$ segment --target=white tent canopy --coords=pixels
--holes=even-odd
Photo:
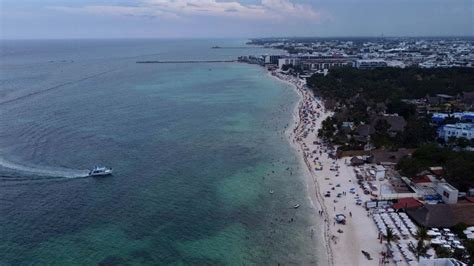
[[[428,236],[437,236],[442,235],[438,232],[437,232],[429,230],[427,233]]]
[[[466,235],[473,233],[474,233],[474,231],[472,231],[467,229],[462,232]]]

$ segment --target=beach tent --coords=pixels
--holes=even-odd
[[[346,219],[345,215],[343,214],[337,214],[335,217],[336,222],[344,224]]]
[[[436,236],[440,236],[441,234],[441,233],[430,230],[427,232],[427,235],[431,237]]]

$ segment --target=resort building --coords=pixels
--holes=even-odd
[[[435,258],[437,259],[431,258],[420,258],[419,264],[417,265],[422,266],[467,266],[467,264],[453,258]]]
[[[354,64],[354,58],[333,57],[309,56],[302,56],[279,58],[278,61],[278,66],[280,69],[285,65],[301,66],[303,70],[315,71],[319,70],[336,68],[337,67],[352,67]]]
[[[264,55],[264,64],[267,65],[267,64],[278,65],[279,63],[279,59],[283,56],[277,55]]]
[[[330,69],[339,67],[343,67],[347,66],[352,67],[353,63],[352,61],[345,59],[336,58],[332,59],[322,58],[324,59],[306,59],[301,61],[301,65],[304,71],[305,70],[315,70]]]
[[[450,117],[458,119],[464,122],[474,122],[474,112],[458,112],[449,114],[445,113],[433,113],[432,116],[432,122],[437,123],[443,123],[446,118]]]
[[[469,140],[474,139],[474,124],[470,123],[457,123],[455,124],[448,124],[443,126],[438,129],[438,137],[444,140],[444,141],[448,141],[450,137],[459,138],[465,138]]]
[[[444,203],[449,204],[456,204],[458,200],[459,191],[451,185],[447,183],[439,183],[437,186],[437,192],[441,197]]]
[[[384,167],[381,165],[376,165],[375,168],[375,176],[377,179],[384,178],[385,178],[386,171],[385,167]]]
[[[392,177],[389,181],[381,184],[379,192],[378,199],[383,200],[395,200],[405,198],[418,198],[421,196],[417,192],[416,188],[411,185],[409,179],[405,177],[401,177],[397,178]]]
[[[294,66],[299,65],[300,59],[295,57],[291,58],[282,58],[278,59],[278,66],[280,69],[285,65],[292,65]]]
[[[409,216],[419,225],[426,227],[451,227],[459,223],[463,223],[469,226],[474,225],[474,203],[470,202],[463,202],[465,203],[449,204],[433,204],[435,205],[428,204],[423,206],[419,208],[407,209],[406,211]]]
[[[377,59],[374,59],[370,60],[356,60],[355,67],[361,69],[367,69],[383,67],[387,67],[387,62],[384,60]]]

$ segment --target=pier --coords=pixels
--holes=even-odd
[[[167,60],[163,61],[159,60],[157,61],[138,61],[135,63],[142,64],[170,64],[189,63],[230,63],[239,61],[237,60]]]
[[[231,46],[223,47],[219,46],[210,47],[213,49],[264,49],[268,47],[256,46]]]

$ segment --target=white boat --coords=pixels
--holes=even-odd
[[[113,171],[112,168],[108,168],[103,166],[95,166],[94,168],[90,170],[89,175],[90,176],[103,176],[112,175]]]

